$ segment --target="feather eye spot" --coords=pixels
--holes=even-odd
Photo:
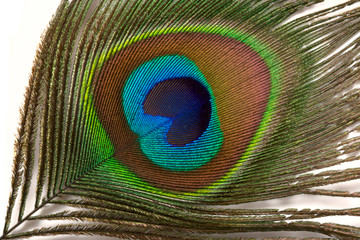
[[[234,174],[251,150],[252,142],[260,138],[277,98],[278,82],[281,66],[271,49],[264,50],[265,45],[255,39],[249,39],[245,33],[233,31],[231,36],[222,27],[215,29],[188,29],[189,32],[179,32],[180,29],[167,29],[152,33],[143,38],[136,38],[128,44],[116,46],[111,55],[102,57],[99,70],[95,76],[98,91],[93,99],[97,115],[114,147],[114,157],[142,182],[163,191],[192,192],[207,188],[220,186],[230,176]],[[206,30],[217,31],[217,34],[208,34]],[[191,102],[199,102],[191,109]],[[109,106],[104,106],[102,102],[107,102]],[[136,54],[140,49],[143,54]],[[234,133],[234,123],[237,127]]]

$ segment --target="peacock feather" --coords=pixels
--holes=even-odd
[[[360,226],[320,221],[322,217],[337,216],[355,217],[360,215],[360,207],[337,209],[271,209],[258,206],[268,200],[300,195],[327,197],[360,198],[360,193],[328,189],[326,185],[360,179],[359,152],[360,89],[353,86],[359,82],[360,37],[358,33],[360,24],[360,8],[355,5],[357,1],[349,1],[293,19],[289,17],[322,1],[226,0],[168,1],[132,0],[62,0],[44,35],[37,54],[27,90],[16,143],[11,191],[2,239],[18,239],[67,234],[67,239],[74,239],[76,235],[91,235],[124,239],[238,239],[246,233],[256,237],[255,232],[276,232],[279,237],[286,231],[307,232],[324,239],[360,239]],[[247,207],[254,202],[258,207]]]

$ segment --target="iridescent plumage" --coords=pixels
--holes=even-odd
[[[348,135],[359,131],[359,89],[347,90],[358,81],[359,36],[344,48],[338,49],[358,32],[360,11],[357,7],[339,14],[346,5],[352,6],[352,1],[286,22],[290,16],[307,6],[314,5],[317,1],[178,1],[105,1],[95,2],[83,1],[62,2],[45,35],[36,60],[24,109],[14,167],[13,186],[3,238],[9,238],[78,233],[137,239],[201,239],[216,238],[221,234],[261,231],[308,231],[341,238],[360,238],[360,231],[358,227],[304,220],[340,214],[354,216],[359,214],[358,209],[338,211],[326,209],[312,211],[292,209],[232,209],[229,205],[260,201],[302,194],[354,197],[353,193],[319,190],[315,187],[359,178],[359,169],[325,171],[327,167],[360,159],[357,150],[359,139]],[[27,220],[50,221],[55,219],[81,222],[61,223],[52,227],[34,228],[17,233],[12,231]],[[37,214],[44,206],[53,204],[72,208],[66,211],[54,211],[48,214]],[[27,198],[35,197],[35,205],[29,206]],[[21,203],[18,212],[13,209],[17,202]],[[323,171],[317,174],[310,173],[314,169]],[[30,193],[31,184],[36,190]]]

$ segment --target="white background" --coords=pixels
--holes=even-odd
[[[19,119],[19,109],[22,105],[24,101],[23,95],[25,91],[37,47],[40,41],[40,37],[47,26],[49,21],[56,10],[60,0],[10,0],[8,1],[2,1],[0,7],[0,72],[0,160],[0,233],[2,231],[8,199],[10,191],[10,187],[12,168],[13,146]],[[324,3],[317,5],[316,9],[324,8],[331,5],[337,4],[344,1],[334,0],[329,0]],[[343,203],[337,203],[342,207]]]

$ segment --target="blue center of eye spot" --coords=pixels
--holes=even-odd
[[[165,80],[156,84],[149,92],[146,97],[143,106],[145,113],[155,116],[167,117],[172,119],[172,123],[167,135],[167,142],[173,146],[184,146],[196,140],[205,132],[209,124],[211,116],[211,109],[210,96],[206,88],[194,79],[186,77],[187,78],[178,78]]]
[[[220,128],[220,123],[217,115],[215,99],[210,87],[204,76],[193,61],[184,56],[172,55],[166,55],[151,60],[142,64],[131,73],[126,82],[122,96],[124,112],[130,127],[138,136],[141,149],[146,156],[155,164],[166,169],[174,171],[188,171],[197,169],[207,163],[218,153],[223,141],[223,134]]]

